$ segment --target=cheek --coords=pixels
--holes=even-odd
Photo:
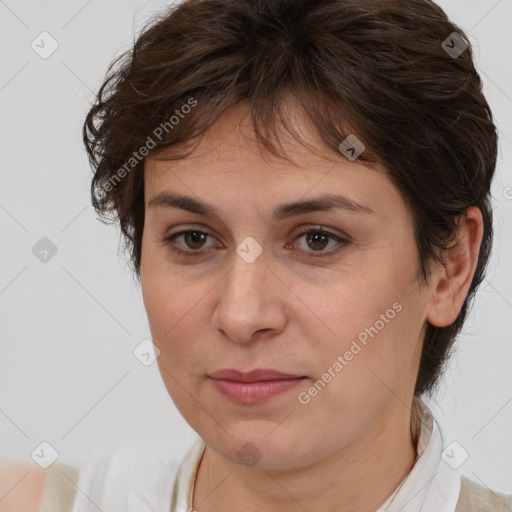
[[[174,278],[163,278],[157,271],[153,270],[145,273],[142,287],[145,306],[153,343],[158,347],[159,353],[157,364],[165,386],[169,394],[189,423],[194,417],[194,407],[198,406],[191,397],[194,393],[195,379],[191,378],[193,373],[197,373],[194,363],[198,350],[197,342],[201,337],[197,329],[202,325],[197,317],[199,309],[198,299],[194,300],[196,291],[190,286],[183,288],[187,293],[183,293],[181,287]]]
[[[396,312],[393,308],[393,304],[399,299],[401,294],[395,281],[388,282],[385,275],[385,269],[381,271],[369,272],[356,278],[349,278],[333,283],[329,286],[318,290],[306,298],[307,303],[313,305],[312,312],[322,320],[330,339],[342,340],[343,344],[350,344],[351,340],[366,329],[374,325],[387,310],[391,310],[388,315],[394,317]]]
[[[205,295],[191,286],[183,288],[173,279],[165,279],[155,275],[154,278],[146,278],[143,287],[144,303],[154,342],[164,351],[169,344],[176,344],[176,340],[186,340],[194,333],[190,332],[192,325],[197,324],[197,314],[200,307],[198,298]]]
[[[144,304],[153,335],[162,341],[166,334],[179,320],[186,302],[186,298],[189,293],[189,287],[180,282],[179,273],[170,268],[163,255],[164,251],[157,247],[143,238],[141,262],[141,285]]]
[[[163,269],[156,264],[151,264],[147,258],[145,268],[141,270],[142,294],[153,341],[160,351],[158,362],[161,367],[166,369],[174,375],[186,376],[187,372],[197,373],[194,362],[206,339],[206,328],[208,324],[208,296],[209,289],[213,286],[207,284],[202,280],[191,281],[180,276],[178,272],[171,272],[167,269]],[[161,372],[165,381],[170,379],[165,372]],[[172,386],[172,378],[168,384]]]
[[[379,373],[392,380],[399,377],[415,356],[417,349],[416,345],[421,328],[424,305],[422,297],[411,286],[411,279],[407,279],[409,269],[405,269],[401,274],[392,267],[384,266],[348,282],[335,284],[329,288],[308,297],[308,303],[315,304],[315,310],[321,318],[326,328],[322,328],[323,335],[304,324],[301,325],[308,333],[308,337],[315,340],[315,351],[317,378],[329,371],[338,375],[344,374],[345,378],[337,379],[340,385],[352,387],[354,382],[369,384],[377,378],[369,370]]]

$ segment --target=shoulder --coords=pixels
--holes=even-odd
[[[147,512],[166,509],[171,500],[172,491],[176,474],[183,457],[183,447],[170,446],[168,442],[157,441],[145,443],[123,444],[108,452],[94,455],[86,464],[75,466],[56,462],[47,469],[43,469],[34,464],[26,462],[0,460],[0,512],[97,512],[98,508],[104,512]]]
[[[54,463],[47,469],[43,469],[32,463],[16,461],[1,461],[0,466],[0,512],[59,512],[70,511],[74,502],[79,474],[79,468],[65,463]]]
[[[512,512],[512,495],[510,495],[492,490],[461,475],[461,488],[459,498],[455,512]]]
[[[0,461],[0,512],[38,512],[46,481],[46,471],[34,464],[26,462],[14,461]]]
[[[161,443],[153,443],[143,445],[131,444],[123,444],[108,453],[94,459],[81,467],[78,486],[80,490],[77,494],[72,512],[95,512],[99,509],[106,512],[123,510],[124,512],[162,510],[170,503],[175,477],[181,461],[181,451],[177,451]]]

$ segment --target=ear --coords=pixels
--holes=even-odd
[[[428,307],[426,319],[434,326],[443,327],[450,325],[455,321],[461,309],[468,292],[477,266],[480,247],[483,235],[483,220],[481,211],[476,207],[470,207],[460,219],[457,235],[458,243],[446,254],[446,262],[432,274],[432,293]]]

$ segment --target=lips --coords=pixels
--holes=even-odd
[[[214,379],[225,380],[240,382],[259,382],[264,381],[285,380],[301,378],[305,376],[294,374],[289,374],[274,370],[268,369],[256,369],[249,372],[244,372],[233,369],[224,369],[211,373],[209,376]]]
[[[301,375],[285,373],[270,369],[258,369],[248,372],[244,372],[233,369],[224,369],[212,373],[208,376],[212,381],[216,389],[226,398],[232,402],[246,405],[262,403],[290,390],[307,378]]]

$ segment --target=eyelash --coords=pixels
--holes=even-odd
[[[317,228],[315,229],[309,229],[298,234],[296,238],[297,239],[305,235],[312,234],[320,234],[325,235],[339,243],[338,247],[325,252],[320,251],[321,253],[315,254],[311,252],[310,257],[326,257],[334,255],[343,250],[346,246],[350,244],[349,240],[322,229]],[[207,232],[196,229],[188,229],[173,234],[160,240],[177,254],[189,257],[197,257],[202,255],[205,251],[198,250],[196,251],[187,251],[173,246],[173,241],[180,236],[191,232],[203,234],[210,236]]]

